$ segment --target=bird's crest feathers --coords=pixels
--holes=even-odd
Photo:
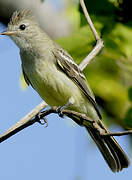
[[[12,16],[10,20],[9,25],[14,25],[21,21],[25,19],[33,20],[34,18],[34,17],[31,10],[27,9],[26,9],[19,11],[15,11]]]

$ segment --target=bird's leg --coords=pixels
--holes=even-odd
[[[56,110],[56,111],[60,117],[63,117],[64,115],[62,111],[63,110],[70,106],[71,105],[73,105],[69,102],[63,106],[59,106]]]
[[[64,115],[62,111],[68,107],[74,104],[74,99],[75,98],[71,97],[68,102],[68,103],[63,106],[59,106],[56,110],[56,111],[60,117],[63,117]]]

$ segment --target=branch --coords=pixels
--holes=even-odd
[[[58,114],[58,110],[57,112],[58,107],[52,107],[51,109],[40,112],[41,110],[47,106],[47,105],[44,101],[41,103],[36,107],[29,113],[19,121],[13,126],[10,128],[4,133],[0,136],[0,143],[4,141],[15,134],[24,129],[32,125],[37,122],[38,123],[42,124],[41,119],[43,119],[45,123],[45,116],[50,115],[48,114],[54,113]],[[108,133],[102,133],[102,130],[101,132],[99,128],[98,130],[98,126],[97,122],[88,117],[84,114],[79,113],[71,110],[62,110],[62,113],[67,116],[71,118],[73,120],[79,125],[81,126],[85,124],[86,123],[91,123],[92,126],[94,126],[95,130],[99,132],[101,136],[119,136],[132,134],[132,130],[130,130],[122,132],[111,133],[107,132]]]
[[[35,123],[36,121],[32,119],[36,114],[37,114],[48,105],[43,101],[44,102],[42,102],[31,111],[25,116],[14,125],[10,128],[4,133],[0,136],[0,143],[2,142],[13,135],[25,128]]]
[[[128,135],[132,134],[132,130],[127,130],[123,132],[107,133],[101,134],[101,136],[119,136]]]
[[[92,22],[88,12],[85,5],[84,0],[80,0],[80,4],[83,10],[84,14],[91,29],[91,30],[93,33],[96,40],[100,40],[100,38],[93,24],[93,22]]]
[[[58,113],[57,109],[59,108],[57,107],[52,107],[51,109],[40,112],[41,110],[47,106],[47,105],[44,101],[41,103],[36,107],[29,113],[19,121],[13,126],[10,128],[4,133],[0,136],[0,143],[4,141],[15,134],[24,129],[32,125],[37,122],[41,124],[42,124],[41,119],[43,119],[45,123],[45,116],[46,116],[52,113]],[[73,119],[77,124],[82,125],[84,120],[90,123],[96,123],[90,118],[89,118],[84,114],[79,113],[74,111],[68,110],[62,110],[62,113],[67,116]]]
[[[84,0],[80,0],[80,3],[82,7],[84,14],[90,27],[97,42],[95,47],[93,49],[88,55],[81,63],[79,66],[81,70],[84,70],[86,67],[90,62],[100,51],[103,47],[104,47],[103,42],[99,36],[93,24],[86,8],[85,3],[84,5]]]

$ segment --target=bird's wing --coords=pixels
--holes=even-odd
[[[24,69],[22,67],[22,71],[24,78],[25,81],[28,86],[30,85],[30,82],[25,72],[24,73]]]
[[[74,61],[70,55],[65,51],[61,48],[57,48],[53,53],[57,62],[57,63],[61,70],[75,82],[83,92],[88,99],[93,105],[100,119],[102,118],[101,114],[99,110],[96,102],[94,96],[93,92],[91,90],[85,77],[81,71],[78,66]]]
[[[22,66],[22,74],[23,72],[24,79],[28,86],[30,85],[34,88],[31,82],[25,72]]]

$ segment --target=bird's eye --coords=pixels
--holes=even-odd
[[[25,24],[22,24],[18,27],[22,30],[25,30],[26,26]]]

